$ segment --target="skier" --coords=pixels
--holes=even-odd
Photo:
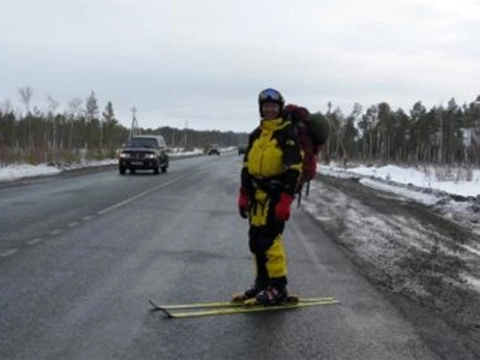
[[[248,299],[266,305],[276,305],[285,303],[288,297],[286,259],[282,236],[286,222],[290,216],[290,207],[293,201],[296,188],[302,168],[302,156],[298,136],[292,124],[284,114],[285,103],[281,93],[274,89],[268,88],[259,93],[258,102],[261,119],[260,125],[250,134],[248,146],[244,158],[244,162],[241,174],[241,184],[238,200],[238,206],[241,217],[249,219],[249,247],[255,258],[256,276],[253,286],[242,294],[234,295],[234,301],[244,301]]]

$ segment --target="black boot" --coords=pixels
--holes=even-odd
[[[256,296],[256,302],[263,305],[268,306],[277,305],[281,305],[285,304],[288,300],[288,293],[286,287],[282,286],[268,286],[268,287],[259,292]]]
[[[255,282],[252,286],[243,293],[233,295],[233,297],[232,301],[236,302],[240,301],[244,301],[246,300],[255,298],[261,291],[265,289],[266,286],[258,285],[260,284],[259,282]]]

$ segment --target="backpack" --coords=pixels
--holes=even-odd
[[[292,122],[298,134],[299,140],[303,155],[303,168],[297,189],[297,193],[301,196],[301,191],[305,183],[307,183],[307,194],[308,196],[309,182],[315,177],[317,170],[317,164],[319,156],[319,152],[323,149],[330,133],[330,126],[327,118],[322,113],[310,113],[306,108],[291,104],[285,106],[286,118]]]

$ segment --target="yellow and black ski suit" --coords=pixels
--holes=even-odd
[[[279,118],[272,120],[262,120],[260,126],[250,134],[248,147],[245,155],[241,176],[242,187],[246,190],[250,199],[248,215],[249,221],[249,248],[254,255],[256,267],[256,277],[255,284],[260,287],[275,286],[284,287],[287,283],[286,259],[282,236],[286,222],[275,219],[275,207],[282,193],[294,195],[302,167],[302,155],[297,133],[290,121]]]

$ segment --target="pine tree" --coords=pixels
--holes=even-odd
[[[106,146],[110,154],[114,153],[114,145],[115,129],[118,123],[116,119],[111,101],[108,102],[103,113],[102,113],[104,133],[105,146]]]
[[[385,102],[383,102],[378,105],[379,130],[380,137],[379,135],[378,139],[379,143],[378,142],[378,147],[380,150],[380,155],[383,162],[388,161],[390,156],[389,152],[390,148],[390,131],[389,131],[391,119],[391,110],[389,104]]]
[[[86,101],[86,109],[85,114],[87,122],[88,121],[92,121],[96,119],[98,119],[99,111],[98,103],[95,94],[93,90]]]
[[[102,143],[102,128],[99,117],[99,109],[97,100],[94,92],[92,91],[86,101],[85,116],[86,123],[87,129],[87,140],[86,142],[87,146],[96,147],[101,153]]]

